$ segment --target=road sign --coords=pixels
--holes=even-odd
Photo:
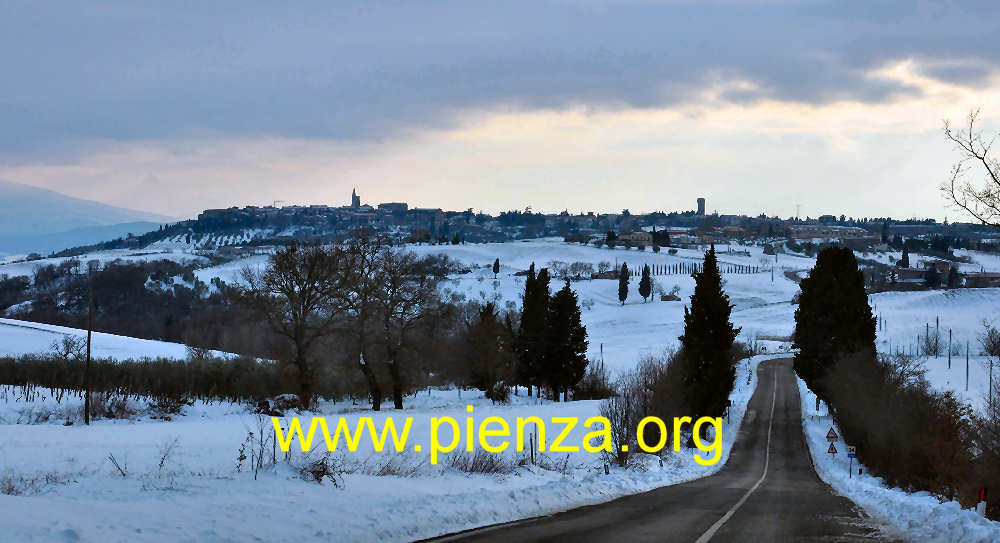
[[[852,458],[856,458],[856,447],[852,446],[848,446],[847,449],[847,453],[849,458],[854,459]]]
[[[826,436],[826,439],[831,442],[835,441],[838,439],[838,435],[835,431],[833,427],[831,427],[828,432]]]
[[[837,454],[838,451],[837,450],[834,443],[832,441],[828,450],[828,453],[833,454]]]

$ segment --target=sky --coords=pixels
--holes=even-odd
[[[355,186],[365,204],[404,200],[414,206],[495,211],[527,208],[549,212],[689,210],[704,196],[709,211],[786,216],[831,214],[962,219],[937,191],[959,155],[942,135],[942,120],[960,121],[977,107],[987,133],[1000,130],[1000,3],[993,1],[737,1],[508,0],[504,2],[301,1],[295,2],[19,2],[0,0],[0,178],[112,204],[182,218],[208,208],[274,203],[346,205]]]

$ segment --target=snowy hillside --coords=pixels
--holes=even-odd
[[[43,354],[52,351],[52,344],[67,336],[86,339],[87,331],[83,330],[46,324],[0,318],[0,356],[18,356],[24,354]],[[187,358],[187,348],[183,344],[141,339],[97,332],[92,336],[92,355],[96,358],[106,358],[118,360],[152,358],[168,358],[181,360]]]

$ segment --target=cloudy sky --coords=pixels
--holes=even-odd
[[[956,120],[981,107],[988,130],[1000,128],[1000,2],[657,1],[351,2],[135,2],[0,2],[0,178],[118,205],[182,217],[206,208],[273,202],[346,204],[353,186],[367,203],[394,201],[452,209],[577,211],[693,209],[695,197],[706,196],[710,211],[790,216],[800,204],[803,215],[959,217],[937,193],[957,155],[941,134],[942,119]]]

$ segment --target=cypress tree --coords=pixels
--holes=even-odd
[[[647,263],[642,270],[642,275],[638,289],[639,295],[643,298],[645,304],[651,293],[651,287],[650,269]]]
[[[695,290],[691,297],[690,307],[685,307],[684,324],[684,334],[679,337],[682,347],[683,376],[686,387],[687,406],[695,419],[702,416],[718,417],[723,415],[735,380],[735,361],[732,355],[733,342],[741,330],[730,322],[732,306],[722,287],[722,280],[713,243],[705,254],[703,267],[692,274],[695,280]]]
[[[546,385],[551,389],[554,400],[558,401],[560,391],[566,391],[583,378],[588,362],[586,354],[588,344],[586,328],[581,324],[581,313],[576,295],[570,287],[570,283],[567,279],[564,286],[551,298],[546,339],[546,351],[544,363]]]
[[[623,263],[620,272],[619,276],[618,299],[623,306],[628,296],[629,274],[629,270],[626,263]]]
[[[816,265],[800,285],[799,306],[795,313],[796,326],[794,336],[794,346],[800,350],[795,356],[795,371],[822,399],[826,397],[822,388],[821,380],[826,370],[846,355],[857,353],[875,354],[876,322],[868,302],[864,284],[864,277],[851,250],[843,247],[828,247],[819,252]]]
[[[530,267],[526,278],[521,320],[518,336],[518,352],[519,356],[518,381],[529,388],[529,394],[532,386],[538,383],[543,362],[549,303],[549,275],[547,269],[542,268],[536,276],[534,262]]]
[[[910,262],[908,249],[906,245],[904,244],[901,258],[899,262],[899,267],[906,268],[910,268]]]
[[[499,258],[497,258],[493,264],[492,270],[496,279],[500,269]]]

